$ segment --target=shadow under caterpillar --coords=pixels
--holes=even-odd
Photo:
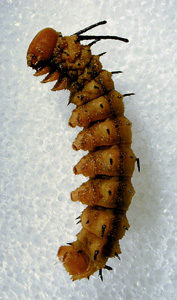
[[[77,240],[69,245],[60,247],[58,251],[58,257],[74,280],[90,277],[95,271],[99,270],[99,274],[102,280],[102,269],[112,270],[112,268],[106,265],[108,258],[117,256],[121,253],[119,241],[124,235],[129,226],[126,214],[132,198],[135,192],[131,180],[136,160],[140,171],[139,160],[135,156],[131,148],[132,137],[131,130],[131,123],[124,115],[123,97],[133,95],[127,94],[122,95],[114,89],[114,83],[112,79],[112,74],[121,72],[109,72],[103,69],[99,58],[105,53],[97,55],[91,53],[91,46],[102,39],[113,39],[127,42],[129,40],[115,36],[100,36],[82,35],[87,31],[99,25],[105,24],[106,20],[92,25],[69,36],[64,36],[51,28],[46,28],[40,31],[31,42],[27,54],[27,65],[36,70],[35,76],[46,75],[42,82],[44,83],[55,81],[53,91],[68,89],[70,93],[69,102],[76,105],[69,120],[69,126],[74,127],[79,126],[84,128],[76,138],[72,145],[74,150],[82,149],[89,152],[76,165],[73,170],[75,174],[82,174],[90,179],[70,194],[72,201],[78,201],[88,205],[79,218],[83,228],[77,235]],[[87,45],[80,44],[82,40],[93,40]]]

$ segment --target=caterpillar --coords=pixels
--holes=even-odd
[[[87,206],[78,218],[83,228],[77,235],[77,240],[59,248],[57,256],[73,280],[87,278],[98,270],[99,276],[103,281],[102,269],[113,270],[110,266],[106,265],[107,260],[112,257],[118,257],[121,252],[119,243],[129,226],[126,213],[135,192],[131,180],[136,160],[140,171],[139,160],[131,149],[132,136],[131,129],[131,123],[124,115],[124,106],[123,101],[124,97],[133,95],[133,93],[123,95],[114,89],[114,84],[112,77],[114,73],[120,73],[120,71],[110,72],[103,69],[100,59],[104,52],[98,55],[92,55],[91,46],[102,39],[113,39],[128,42],[128,39],[112,36],[82,35],[87,31],[97,26],[105,24],[107,21],[102,21],[83,29],[70,36],[65,36],[51,28],[46,28],[40,31],[33,39],[27,51],[27,65],[36,70],[34,76],[46,75],[42,83],[55,81],[52,91],[66,89],[70,91],[69,103],[76,105],[69,120],[69,126],[74,127],[78,126],[83,128],[72,144],[73,149],[77,151],[81,149],[89,152],[72,168],[75,174],[82,174],[89,179],[71,193],[71,201],[79,201]],[[85,40],[92,40],[87,46],[80,43]]]

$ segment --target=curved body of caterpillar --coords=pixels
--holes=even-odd
[[[102,69],[101,61],[99,60],[101,55],[92,55],[90,48],[97,41],[104,38],[117,39],[127,42],[128,40],[121,38],[109,36],[84,36],[83,33],[92,28],[107,22],[103,21],[93,25],[70,36],[63,37],[61,34],[50,28],[44,29],[38,33],[30,45],[27,54],[27,64],[36,70],[35,76],[47,74],[43,82],[57,81],[52,90],[68,89],[70,93],[69,103],[73,103],[77,106],[73,111],[68,123],[72,127],[80,126],[84,129],[79,133],[72,145],[74,150],[80,149],[89,151],[87,155],[83,157],[73,169],[75,174],[82,174],[90,179],[70,194],[72,201],[78,201],[88,205],[79,218],[83,228],[77,235],[77,240],[67,246],[61,246],[58,251],[58,257],[74,280],[88,277],[98,270],[102,280],[102,268],[112,270],[106,264],[109,257],[114,257],[121,253],[119,243],[120,240],[129,226],[126,216],[126,212],[131,202],[132,197],[135,192],[131,183],[131,177],[133,173],[135,161],[137,160],[131,148],[132,135],[131,134],[131,122],[124,115],[123,95],[114,90],[114,84],[112,78],[112,73]],[[88,45],[83,45],[79,42],[84,39],[88,40],[92,38],[93,42]]]

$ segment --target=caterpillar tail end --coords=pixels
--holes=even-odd
[[[58,251],[58,257],[59,259],[63,264],[67,272],[71,275],[72,275],[72,279],[74,280],[83,278],[83,274],[86,273],[87,273],[88,267],[87,259],[86,258],[83,252],[76,251],[73,247],[72,245],[70,246],[61,246]]]
[[[57,256],[62,263],[66,270],[71,276],[72,281],[79,280],[85,278],[89,279],[89,276],[93,274],[96,271],[100,269],[96,267],[95,267],[86,254],[83,250],[76,250],[73,245],[69,246],[62,246],[59,248]]]

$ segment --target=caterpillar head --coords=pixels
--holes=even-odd
[[[53,29],[51,28],[46,28],[42,30],[35,36],[30,45],[27,52],[27,65],[31,67],[36,68],[39,62],[42,61],[49,60],[52,55],[58,39],[59,34]]]

